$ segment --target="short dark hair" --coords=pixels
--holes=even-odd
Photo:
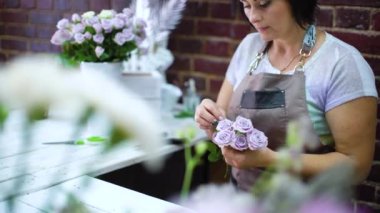
[[[303,28],[305,28],[305,25],[311,24],[315,24],[315,19],[316,13],[318,9],[318,0],[288,0],[289,3],[294,17],[297,24]],[[231,10],[235,11],[235,8],[240,8],[240,10],[244,15],[244,10],[242,5],[240,3],[240,7],[237,6],[238,2],[239,1],[233,0],[231,0],[233,9]]]
[[[306,25],[315,23],[315,19],[316,11],[318,7],[318,0],[288,0],[291,8],[292,9],[292,13],[294,17],[297,24],[304,28],[305,26]]]

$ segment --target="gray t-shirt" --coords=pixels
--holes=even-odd
[[[326,38],[324,42],[314,55],[308,60],[304,67],[306,79],[306,98],[310,117],[317,133],[321,138],[323,143],[328,144],[334,143],[329,130],[325,116],[325,112],[354,99],[365,96],[369,96],[378,97],[373,71],[357,49],[350,45],[338,39],[330,34],[326,33]],[[258,52],[260,52],[265,44],[258,33],[251,33],[246,36],[240,44],[235,53],[231,61],[226,74],[226,79],[232,84],[235,90],[247,73],[249,65],[255,57]],[[280,74],[280,70],[272,66],[266,54],[255,72],[264,72]],[[292,74],[292,72],[287,73]]]

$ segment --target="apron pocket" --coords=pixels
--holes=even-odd
[[[284,108],[285,106],[285,90],[265,91],[266,90],[260,91],[253,91],[247,90],[243,92],[242,98],[240,103],[240,107],[244,109],[267,109],[280,108]]]

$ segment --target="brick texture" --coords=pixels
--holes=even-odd
[[[336,21],[336,27],[347,28],[357,29],[362,30],[368,30],[370,22],[370,11],[368,10],[347,9],[339,9],[337,10]]]
[[[380,6],[380,2],[377,0],[319,0],[319,3],[322,5],[326,5],[343,6],[362,6],[371,7],[375,7],[379,8]]]
[[[54,9],[57,10],[64,10],[62,11],[69,10],[71,8],[70,1],[64,0],[55,0],[54,3]]]
[[[20,1],[21,7],[22,8],[24,8],[28,9],[35,8],[35,0],[22,0]]]
[[[379,11],[375,13],[374,14],[372,17],[372,29],[378,31],[380,31],[380,11]]]
[[[120,10],[122,8],[128,7],[130,5],[131,1],[132,0],[112,0],[111,3],[111,8],[116,10]]]
[[[20,5],[20,0],[4,0],[4,4],[5,8],[18,8]]]
[[[53,5],[53,0],[37,0],[37,8],[40,9],[52,9]]]
[[[110,1],[100,0],[91,0],[89,1],[90,7],[91,9],[97,12],[99,12],[103,9],[109,9],[111,8],[111,4]]]
[[[328,27],[332,27],[333,23],[333,9],[329,8],[321,8],[317,13],[317,25],[320,26]]]
[[[239,11],[239,7],[232,7],[231,0],[221,0],[217,1],[205,0],[188,0],[186,9],[181,23],[171,35],[169,47],[174,53],[175,61],[167,73],[167,80],[182,87],[186,80],[192,77],[196,80],[197,86],[202,96],[215,99],[223,81],[226,69],[234,51],[241,40],[248,33],[253,31],[252,27],[248,24],[245,17]],[[131,0],[0,0],[0,61],[6,61],[25,52],[50,52],[59,53],[61,48],[50,44],[50,38],[55,29],[56,22],[63,17],[69,17],[73,13],[79,13],[90,10],[98,11],[112,8],[119,11],[130,4]],[[328,32],[349,43],[360,51],[373,69],[376,76],[380,77],[380,0],[319,0],[320,9],[317,15],[317,24]],[[378,130],[376,146],[376,153],[371,171],[367,180],[357,188],[357,200],[353,203],[357,208],[361,207],[369,210],[380,212],[380,130]],[[380,106],[377,114],[380,121]],[[376,82],[379,89],[380,82]]]

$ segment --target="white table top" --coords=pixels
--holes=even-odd
[[[119,147],[105,154],[100,154],[102,149],[101,146],[91,145],[45,145],[41,142],[68,140],[70,130],[69,126],[66,122],[58,120],[44,120],[39,123],[35,131],[35,134],[28,145],[23,144],[17,131],[17,125],[13,125],[8,132],[8,134],[1,135],[0,148],[0,202],[6,199],[11,195],[23,195],[45,189],[50,187],[84,175],[96,176],[102,174],[144,161],[150,158],[134,143],[126,143]],[[172,138],[177,131],[186,126],[194,126],[192,119],[172,119],[163,119],[163,131],[167,131]],[[182,148],[181,146],[167,144],[159,151],[158,155],[165,155],[176,151]],[[198,130],[196,139],[204,138],[204,133]]]
[[[74,195],[84,206],[89,212],[121,212],[146,213],[153,212],[157,213],[166,212],[192,212],[190,210],[175,204],[146,195],[138,192],[115,185],[89,176],[83,176],[63,183],[28,195],[21,196],[16,199],[16,208],[11,210],[13,213],[32,212],[60,212],[66,203],[67,205],[68,194]],[[0,212],[7,212],[5,201],[0,204]]]

